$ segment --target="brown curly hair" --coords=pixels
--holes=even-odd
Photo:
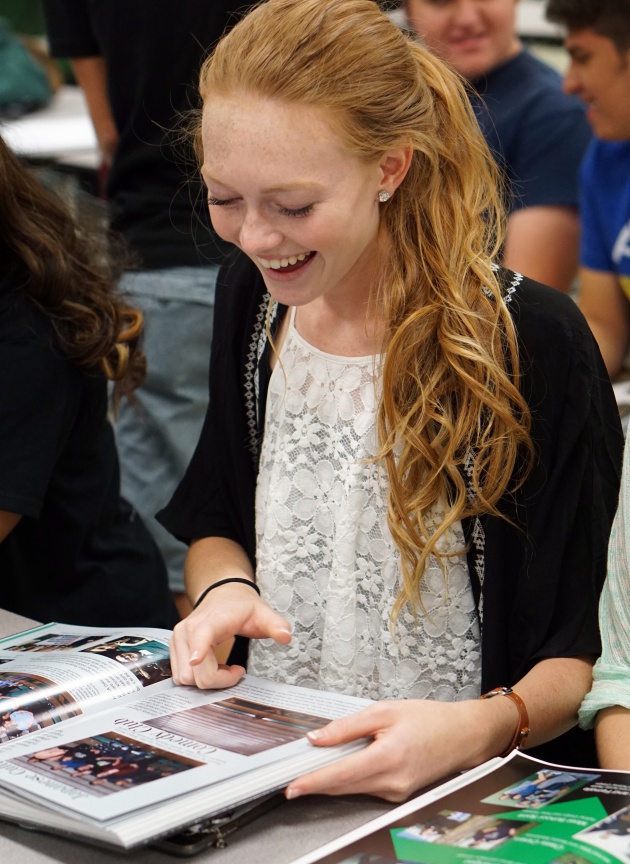
[[[0,137],[0,237],[10,257],[3,264],[4,271],[15,276],[24,292],[49,318],[55,331],[58,347],[69,361],[88,373],[103,373],[116,383],[115,400],[132,392],[145,376],[145,360],[138,343],[142,329],[142,317],[139,311],[128,306],[116,287],[120,270],[120,259],[111,254],[107,237],[81,228],[55,193],[44,186]]]

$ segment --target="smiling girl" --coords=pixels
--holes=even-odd
[[[245,673],[240,641],[228,666],[219,665],[213,648],[232,636],[249,638],[248,671],[282,681],[372,697],[376,705],[308,735],[318,747],[368,735],[374,741],[366,750],[290,784],[286,794],[367,792],[398,801],[425,784],[523,744],[539,745],[571,730],[599,648],[595,605],[603,577],[606,540],[615,505],[622,441],[612,393],[588,327],[569,299],[492,263],[503,238],[503,214],[494,166],[458,78],[425,50],[407,39],[370,0],[270,0],[256,8],[221,42],[201,72],[203,111],[197,140],[214,228],[240,251],[220,279],[211,367],[211,406],[193,462],[161,520],[190,545],[185,578],[195,611],[175,629],[171,650],[175,680],[204,687],[230,687]],[[589,761],[580,732],[558,745],[558,756]],[[478,699],[486,690],[508,698]]]

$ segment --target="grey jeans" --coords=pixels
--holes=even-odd
[[[132,304],[142,310],[144,317],[143,347],[147,358],[147,377],[135,395],[135,404],[123,403],[115,426],[121,469],[121,492],[138,512],[155,538],[165,558],[171,591],[184,590],[183,567],[187,547],[171,536],[154,518],[156,512],[166,504],[185,471],[198,440],[208,403],[208,369],[214,309],[214,298],[218,266],[184,267],[127,273],[123,278],[122,287]]]

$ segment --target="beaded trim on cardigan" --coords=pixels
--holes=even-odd
[[[478,614],[481,629],[483,625],[483,590],[485,574],[485,533],[479,515],[473,518],[471,537],[475,552],[474,565],[479,584]],[[470,500],[474,501],[476,496],[472,482],[472,478],[474,458],[474,453],[470,449],[466,456],[464,470],[467,493]],[[504,302],[509,305],[517,288],[523,280],[523,276],[519,273],[514,272],[512,280],[505,288]],[[483,289],[486,296],[495,297],[489,289]],[[492,269],[496,272],[501,268],[495,264]]]
[[[263,297],[257,311],[245,365],[244,382],[244,396],[248,433],[248,447],[257,470],[260,453],[260,363],[268,342],[267,329],[266,324],[269,311],[269,325],[272,329],[277,320],[279,305],[276,301],[269,310],[270,296],[267,292]]]

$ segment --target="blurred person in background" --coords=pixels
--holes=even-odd
[[[170,585],[183,614],[189,611],[184,593],[183,570],[185,547],[166,532],[154,518],[181,478],[199,436],[208,401],[208,369],[214,308],[215,283],[224,248],[212,230],[200,185],[194,171],[194,159],[176,129],[195,105],[197,80],[202,59],[243,7],[250,5],[244,0],[217,0],[209,5],[193,0],[155,0],[150,5],[119,0],[44,0],[43,6],[52,55],[70,59],[76,79],[84,90],[107,172],[106,191],[112,228],[122,234],[137,259],[137,268],[123,277],[122,289],[143,312],[145,323],[143,347],[147,358],[147,377],[137,392],[135,405],[122,406],[115,430],[121,465],[122,491],[144,519],[159,544],[167,564]]]
[[[80,229],[54,194],[41,186],[0,138],[0,414],[0,607],[37,620],[99,626],[173,626],[177,620],[161,555],[148,530],[119,492],[119,470],[113,432],[108,417],[107,379],[114,379],[119,395],[130,394],[144,373],[144,359],[137,345],[142,322],[140,313],[129,307],[116,290],[116,275],[98,238]]]
[[[591,136],[580,101],[563,93],[560,74],[525,50],[516,33],[516,0],[404,0],[403,9],[409,27],[427,47],[447,62],[473,85],[472,104],[485,137],[497,161],[506,173],[510,195],[510,212],[502,262],[505,266],[563,291],[571,289],[577,271],[579,238],[578,201],[578,178],[580,162]]]
[[[580,194],[581,246],[579,284],[579,304],[597,340],[609,373],[612,377],[620,373],[630,341],[630,0],[548,0],[547,17],[568,29],[565,45],[571,59],[564,81],[565,91],[581,98],[587,108],[587,118],[595,134],[582,165]]]

